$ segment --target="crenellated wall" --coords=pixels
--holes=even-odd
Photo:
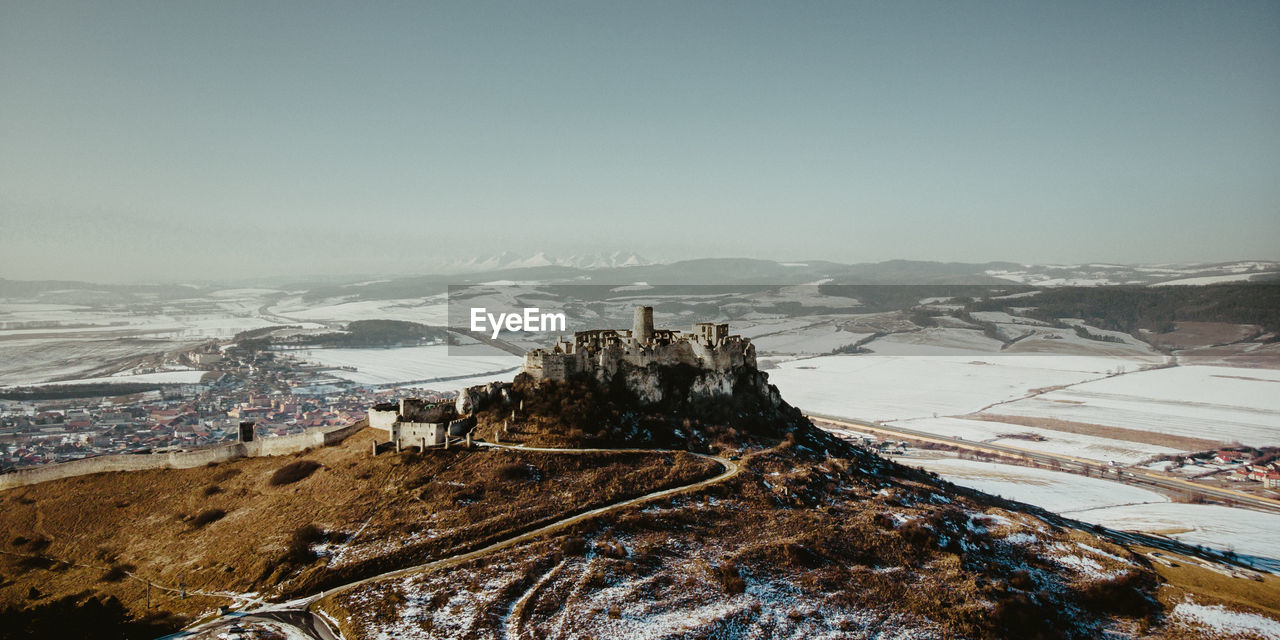
[[[462,437],[477,424],[474,417],[469,416],[444,423],[396,422],[390,430],[392,441],[398,441],[404,446],[434,446],[443,444],[446,434],[450,437]]]
[[[236,442],[211,446],[195,450],[148,454],[128,454],[106,455],[24,469],[0,475],[0,491],[64,478],[114,471],[135,471],[165,468],[182,469],[191,468],[248,457],[287,455],[317,447],[334,445],[368,425],[368,421],[362,420],[347,426],[312,428],[302,433],[281,437],[258,439],[245,443]]]

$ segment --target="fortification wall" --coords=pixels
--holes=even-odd
[[[475,417],[466,417],[448,422],[448,432],[450,436],[464,436],[471,428],[475,426],[476,422]]]
[[[249,449],[248,456],[266,456],[285,455],[324,445],[324,433],[317,429],[310,429],[301,433],[284,436],[257,439],[244,445]]]
[[[0,491],[65,478],[115,471],[136,471],[167,468],[182,469],[199,467],[211,463],[228,461],[246,457],[289,455],[309,448],[337,444],[369,424],[363,420],[346,426],[314,428],[302,433],[280,437],[259,439],[249,443],[232,443],[216,445],[194,450],[148,454],[123,454],[107,455],[19,470],[0,475]]]
[[[446,423],[431,423],[401,422],[396,425],[392,431],[392,438],[398,437],[404,445],[409,446],[424,444],[428,446],[443,444],[446,432],[449,436],[459,437],[464,436],[475,424],[475,419],[471,417],[457,419]]]
[[[331,446],[340,443],[350,436],[361,430],[370,424],[366,421],[358,421],[347,426],[336,429],[323,430],[323,446]]]
[[[368,415],[369,426],[375,428],[385,430],[389,432],[391,429],[391,425],[395,423],[399,415],[398,408],[389,409],[385,410],[374,407],[369,410]]]

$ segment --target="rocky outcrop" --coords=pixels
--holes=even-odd
[[[459,391],[455,405],[458,415],[467,416],[487,408],[497,403],[510,404],[512,400],[511,383],[501,382],[491,382],[486,384],[473,386]]]
[[[768,374],[748,367],[740,367],[725,371],[692,370],[679,367],[650,366],[646,367],[628,367],[617,376],[623,381],[623,385],[641,405],[646,406],[673,403],[704,403],[731,399],[736,395],[749,394],[765,400],[775,409],[782,404],[782,399],[776,388],[768,383]],[[600,381],[607,385],[612,381]]]

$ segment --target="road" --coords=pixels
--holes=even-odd
[[[349,583],[284,603],[265,604],[251,611],[235,612],[164,637],[159,640],[186,638],[214,638],[215,634],[228,632],[233,626],[257,619],[286,624],[303,636],[315,640],[342,640],[341,634],[331,626],[324,617],[311,611],[311,606],[321,599],[343,593],[368,584],[452,566],[564,529],[582,521],[613,511],[699,489],[722,482],[737,475],[741,469],[736,462],[723,457],[684,451],[691,455],[718,463],[724,471],[714,477],[624,500],[560,519],[546,525],[504,539],[482,548],[417,565],[391,571]],[[535,447],[478,442],[479,446],[512,450],[572,454],[599,453],[677,453],[683,451],[662,449],[606,449],[598,448],[574,449]]]
[[[1054,454],[1007,445],[956,439],[894,425],[887,425],[855,419],[814,413],[806,415],[817,424],[824,423],[896,438],[935,443],[968,450],[1020,458],[1070,471],[1121,469],[1127,475],[1119,476],[1113,471],[1104,475],[1104,479],[1149,486],[1179,492],[1196,494],[1267,512],[1280,512],[1280,501],[1229,489],[1210,487],[1140,468],[1114,468],[1100,462],[1062,454]]]
[[[483,332],[473,331],[456,327],[447,327],[448,332],[459,334],[489,345],[498,349],[517,356],[523,357],[528,350],[504,340],[491,337]]]

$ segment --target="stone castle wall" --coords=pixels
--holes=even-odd
[[[303,433],[273,438],[258,439],[245,443],[238,442],[211,446],[195,450],[148,454],[120,454],[99,456],[61,463],[49,464],[0,475],[0,491],[65,478],[114,471],[135,471],[166,468],[179,469],[191,468],[248,457],[287,455],[300,452],[309,448],[334,445],[368,425],[364,420],[346,426],[309,429]]]
[[[689,333],[653,328],[652,307],[636,307],[632,330],[599,329],[575,332],[573,342],[559,341],[553,348],[532,350],[526,353],[522,371],[537,381],[564,381],[577,374],[586,374],[607,385],[620,376],[626,385],[643,403],[657,403],[672,392],[663,383],[664,373],[681,366],[692,367],[697,373],[679,393],[689,401],[733,395],[734,385],[744,373],[766,381],[768,375],[758,371],[755,349],[749,338],[729,334],[729,325],[725,323],[696,323]]]
[[[399,419],[399,406],[394,403],[388,403],[373,406],[368,412],[369,427],[390,431],[392,426]]]
[[[617,374],[624,363],[634,368],[646,368],[652,366],[669,367],[683,365],[705,370],[726,372],[741,367],[755,369],[757,365],[754,345],[747,339],[734,336],[729,336],[712,343],[690,339],[677,339],[669,343],[637,345],[619,341],[607,342],[593,348],[536,349],[527,353],[522,370],[537,380],[553,380],[562,381],[577,373],[588,373],[605,382]]]
[[[474,417],[466,417],[443,423],[398,422],[390,430],[392,440],[399,440],[403,446],[414,446],[418,445],[433,446],[443,444],[446,434],[451,437],[463,437],[476,423]]]

